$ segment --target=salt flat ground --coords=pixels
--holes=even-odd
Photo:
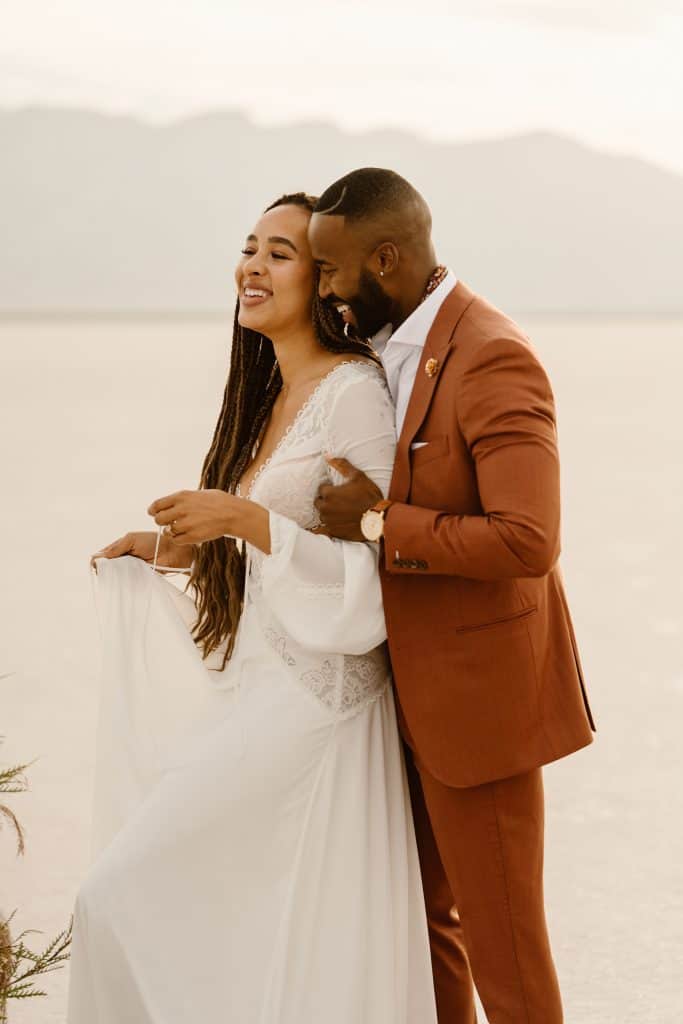
[[[600,735],[593,747],[547,769],[547,904],[569,1024],[679,1024],[683,1017],[683,824],[681,795],[683,699],[683,569],[681,553],[683,420],[680,397],[683,366],[683,321],[670,319],[521,318],[550,372],[558,402],[564,492],[563,567]],[[157,496],[196,483],[220,401],[227,363],[231,319],[1,320],[0,324],[0,560],[2,564],[0,674],[0,706],[1,762],[32,760],[30,793],[9,799],[27,828],[27,856],[16,860],[9,830],[0,835],[0,906],[6,912],[18,906],[17,925],[44,929],[46,939],[66,924],[86,861],[97,676],[97,646],[87,555],[127,529],[147,528],[146,506]],[[67,975],[65,970],[48,980],[49,997],[11,1008],[10,1024],[55,1024],[64,1020]]]

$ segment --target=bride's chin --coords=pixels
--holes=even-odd
[[[268,329],[270,325],[269,318],[261,316],[255,315],[249,310],[241,309],[238,318],[238,322],[243,328],[263,333],[267,333]]]

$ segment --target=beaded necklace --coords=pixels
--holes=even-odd
[[[440,285],[445,278],[448,272],[448,268],[443,265],[438,265],[431,274],[428,280],[419,304],[425,301],[428,296]]]

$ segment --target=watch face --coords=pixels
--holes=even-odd
[[[364,536],[371,541],[378,541],[381,537],[383,533],[383,514],[374,510],[367,510],[364,514],[361,520],[361,529]]]

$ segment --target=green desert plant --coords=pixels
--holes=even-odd
[[[36,930],[26,930],[13,940],[10,927],[14,912],[8,918],[0,921],[0,1023],[7,1021],[6,1008],[8,999],[24,999],[47,994],[35,986],[35,979],[60,968],[69,957],[68,950],[71,941],[72,921],[66,930],[62,932],[41,952],[34,952],[24,943],[24,938]],[[24,793],[28,787],[25,771],[31,763],[0,769],[0,794]],[[25,839],[22,827],[13,811],[4,804],[0,804],[0,823],[9,822],[16,836],[18,855],[23,855],[25,848]]]
[[[36,987],[35,983],[36,979],[60,968],[69,958],[68,950],[71,942],[72,921],[67,929],[54,938],[42,952],[34,952],[24,942],[25,936],[36,930],[26,930],[12,940],[9,927],[13,914],[10,918],[0,924],[0,1022],[6,1021],[6,1004],[9,999],[23,999],[41,996],[45,996],[46,992]]]
[[[27,764],[15,766],[11,768],[0,768],[0,793],[7,794],[24,792],[29,786],[24,772],[31,765]],[[25,848],[23,831],[19,822],[12,810],[4,805],[0,805],[0,826],[3,820],[9,820],[16,834],[18,847],[17,851],[18,855],[23,854]]]

